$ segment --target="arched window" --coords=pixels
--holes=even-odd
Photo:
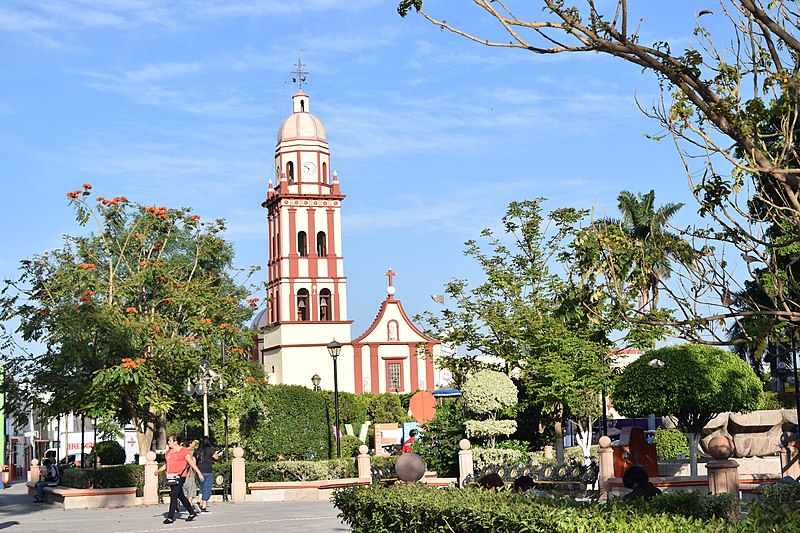
[[[304,112],[305,110],[305,102],[301,98],[300,103],[301,112]]]
[[[300,289],[297,293],[297,321],[309,321],[309,293],[307,289]]]
[[[298,253],[300,257],[306,257],[308,254],[308,249],[307,236],[305,231],[299,231],[297,238],[297,243]]]
[[[331,321],[332,319],[331,293],[329,289],[322,289],[319,294],[320,317],[320,321]]]
[[[387,340],[391,342],[398,341],[398,324],[396,320],[389,320],[387,327],[388,331],[387,332]]]
[[[322,165],[322,182],[325,184],[329,183],[328,182],[327,163],[323,162]]]
[[[321,231],[317,233],[316,240],[316,247],[318,257],[323,257],[327,256],[326,236],[325,232]]]
[[[286,170],[287,176],[289,182],[292,183],[294,182],[294,166],[292,161],[288,161],[286,166]]]

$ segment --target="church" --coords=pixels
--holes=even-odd
[[[292,112],[279,127],[275,152],[275,182],[270,178],[264,207],[267,211],[269,251],[267,293],[267,307],[254,318],[253,327],[258,333],[254,356],[264,365],[271,384],[293,384],[312,387],[312,379],[324,389],[334,390],[334,364],[327,347],[334,340],[342,345],[336,364],[338,390],[356,393],[410,392],[434,389],[437,372],[432,356],[438,356],[442,343],[425,334],[411,322],[395,293],[392,269],[385,272],[388,279],[387,293],[372,323],[365,332],[353,338],[347,312],[347,282],[344,265],[341,211],[345,198],[336,172],[332,171],[330,152],[323,123],[310,112],[310,97],[302,91],[301,64],[298,68],[299,91],[292,97]]]

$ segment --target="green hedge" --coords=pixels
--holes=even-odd
[[[247,483],[260,482],[308,481],[331,479],[339,479],[357,477],[357,471],[355,459],[351,458],[321,461],[288,461],[266,462],[245,462],[245,477]]]
[[[102,467],[95,469],[89,468],[85,469],[71,468],[62,469],[60,485],[67,487],[80,488],[100,488],[137,487],[137,496],[143,496],[144,476],[144,465],[129,464],[116,466]]]
[[[376,486],[341,489],[334,492],[332,500],[340,512],[339,517],[357,533],[387,533],[399,531],[422,531],[436,533],[506,533],[569,533],[644,532],[673,533],[797,531],[800,526],[800,514],[781,515],[751,511],[745,519],[731,523],[726,518],[735,513],[735,502],[729,495],[703,496],[695,493],[664,495],[651,501],[630,505],[617,501],[602,505],[595,503],[581,503],[569,498],[530,498],[507,491],[496,493],[480,489],[434,488],[418,485],[399,484],[389,487]]]

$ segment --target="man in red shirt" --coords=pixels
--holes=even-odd
[[[415,440],[415,437],[417,433],[417,429],[412,429],[409,433],[409,438],[403,444],[402,449],[402,453],[408,453],[412,451],[411,446]]]

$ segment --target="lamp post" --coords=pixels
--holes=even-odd
[[[213,391],[216,384],[217,392],[222,392],[225,387],[222,377],[219,373],[210,368],[210,362],[204,359],[199,364],[197,374],[193,382],[191,377],[187,377],[187,383],[184,392],[191,397],[192,393],[203,397],[204,436],[209,436],[208,423],[208,393]]]
[[[313,387],[313,391],[320,391],[321,389],[320,387],[321,379],[320,377],[316,372],[312,377],[311,379]]]
[[[334,394],[335,418],[335,430],[334,435],[336,442],[337,458],[341,458],[339,431],[339,414],[338,391],[337,359],[341,352],[342,344],[333,339],[332,342],[327,345],[327,349],[333,360]]]

